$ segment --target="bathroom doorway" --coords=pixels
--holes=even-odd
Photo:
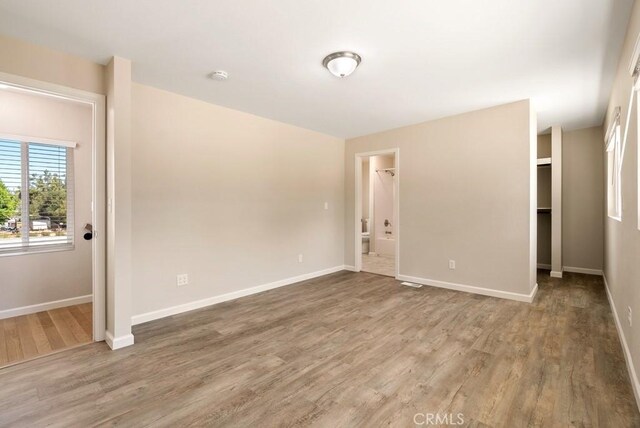
[[[390,150],[356,154],[356,231],[355,235],[356,249],[356,271],[361,271],[394,277],[398,276],[399,254],[398,235],[399,175],[398,148]]]

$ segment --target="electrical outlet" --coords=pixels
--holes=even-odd
[[[299,254],[298,257],[298,262],[301,263],[303,262],[303,254]]]
[[[179,287],[187,285],[189,282],[188,278],[188,274],[181,274],[177,275],[177,286]]]
[[[456,269],[456,264],[455,260],[449,260],[449,269],[453,269],[452,270]]]
[[[630,328],[632,325],[632,310],[630,306],[628,306],[627,317],[628,317],[628,321]]]

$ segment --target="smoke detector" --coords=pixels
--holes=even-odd
[[[222,70],[218,70],[209,74],[208,77],[213,80],[223,81],[228,79],[229,76],[227,71]]]

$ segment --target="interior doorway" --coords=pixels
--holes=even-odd
[[[363,271],[397,278],[399,269],[399,148],[386,150],[356,154],[355,180],[356,190],[355,210],[356,214],[355,232],[355,261],[356,271]]]
[[[105,96],[24,78],[0,73],[0,235],[0,271],[2,275],[2,298],[0,302],[0,367],[11,365],[62,350],[105,339],[106,318],[105,287],[106,258],[105,209],[106,182],[105,135]]]

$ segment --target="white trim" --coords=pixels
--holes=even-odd
[[[85,295],[76,297],[58,300],[10,309],[0,311],[0,319],[4,319],[19,316],[41,312],[58,308],[81,304],[92,302],[92,295]]]
[[[602,276],[604,271],[597,269],[586,268],[576,267],[564,266],[563,268],[563,272],[568,272],[585,274],[592,275]]]
[[[29,143],[34,143],[38,144],[60,146],[72,148],[76,148],[78,143],[69,141],[52,139],[40,137],[12,134],[0,133],[0,139]]]
[[[635,69],[640,59],[640,36],[639,34],[637,39],[636,39],[628,67],[629,74],[632,76],[635,74]]]
[[[551,277],[554,273],[561,272],[563,264],[562,259],[562,195],[563,191],[562,168],[563,132],[562,127],[558,125],[553,125],[551,132],[551,138],[553,165],[551,171],[551,248],[551,262],[552,266]]]
[[[38,246],[34,246],[8,247],[4,249],[0,250],[0,258],[5,257],[19,256],[23,256],[33,254],[38,254],[56,252],[71,251],[75,250],[75,244],[71,243],[71,244],[64,243],[66,244],[51,244]]]
[[[627,140],[628,140],[629,128],[631,120],[631,113],[633,109],[633,103],[635,94],[637,90],[634,85],[630,91],[630,95],[625,126],[624,134],[619,137],[620,141],[619,142],[620,146],[619,157],[619,163],[618,168],[620,174],[621,172],[623,163]]]
[[[398,275],[397,280],[404,281],[441,288],[494,297],[524,302],[531,303],[536,295],[538,288],[538,284],[536,284],[531,292],[527,294],[516,293],[467,285],[447,282],[404,275]]]
[[[544,264],[538,263],[537,265],[537,269],[550,270],[551,270],[551,264]]]
[[[637,179],[636,183],[640,183],[640,168],[637,166],[640,165],[640,150],[637,148],[640,147],[640,136],[636,131],[636,137],[635,141],[636,147],[636,154],[637,158],[636,169]],[[637,205],[637,229],[640,230],[640,186],[637,186],[637,197],[636,201]],[[637,93],[640,89],[638,86],[640,83],[640,79],[636,79],[634,86],[635,91],[636,89],[636,100],[640,99],[640,94]],[[635,119],[636,127],[640,122],[640,108],[638,108],[638,102],[636,105],[636,115]],[[638,39],[640,42],[640,34]]]
[[[345,265],[340,265],[334,267],[273,282],[260,285],[253,287],[232,292],[199,300],[162,309],[132,316],[131,323],[135,325],[174,315],[198,309],[262,292],[318,277],[345,270]]]
[[[115,338],[111,333],[107,331],[105,335],[105,340],[107,344],[111,349],[111,350],[115,350],[130,346],[134,344],[134,338],[133,334],[130,334]]]
[[[608,150],[609,141],[612,134],[616,126],[620,126],[621,107],[617,105],[614,109],[612,118],[610,119],[608,127],[604,136],[604,140],[605,146]]]
[[[536,161],[537,166],[551,166],[552,164],[552,158],[550,157],[546,157],[548,158],[537,158]]]
[[[356,272],[355,266],[349,265],[345,265],[344,264],[343,269],[349,271]]]
[[[640,410],[640,382],[636,373],[631,353],[626,340],[611,293],[608,284],[607,279],[603,272],[603,278],[606,292],[610,305],[618,334],[623,348],[623,352],[635,398],[638,409]]]
[[[92,221],[94,236],[92,243],[92,281],[93,303],[93,341],[100,341],[105,340],[106,323],[106,182],[106,99],[104,95],[81,90],[56,84],[0,72],[0,82],[8,86],[29,92],[41,94],[57,98],[89,104],[92,108],[93,113],[92,134]]]
[[[636,91],[636,132],[637,134],[638,125],[640,125],[640,108],[637,106],[640,105],[640,93],[637,92],[640,91],[640,78],[636,80],[634,87]],[[638,142],[640,141],[640,137],[636,134],[636,173],[637,179],[636,183],[640,183],[640,168],[637,166],[640,165],[640,150],[638,150]],[[640,186],[636,189],[638,192],[636,200],[637,208],[636,212],[637,216],[637,225],[639,231],[640,229]],[[640,35],[638,39],[640,42]]]
[[[562,278],[563,276],[563,271],[551,271],[550,274],[551,277],[558,278]]]
[[[355,179],[354,206],[354,226],[355,230],[354,243],[355,248],[354,269],[355,272],[360,272],[362,265],[362,227],[361,223],[362,213],[362,170],[363,158],[356,154],[354,158],[355,159],[354,170]],[[372,242],[375,242],[375,231],[372,227],[374,217],[373,216],[374,213],[370,210],[369,217],[371,223],[369,227],[370,237],[370,250],[371,248]],[[371,170],[371,162],[369,159],[369,170]],[[374,230],[373,234],[370,233]]]
[[[106,97],[97,94],[94,99],[93,108],[93,147],[92,170],[92,228],[93,232],[92,247],[92,277],[94,301],[93,332],[94,341],[105,340],[106,336],[106,272],[107,257],[106,252],[107,245],[106,220],[107,203],[106,188],[107,167],[106,148]]]
[[[387,149],[365,152],[355,153],[354,157],[355,165],[354,171],[355,175],[354,226],[355,226],[354,241],[354,272],[360,272],[362,267],[362,229],[361,225],[362,211],[362,166],[363,158],[372,156],[393,154],[395,175],[394,186],[394,219],[393,230],[395,249],[395,278],[399,278],[400,258],[400,214],[399,210],[400,192],[400,166],[399,155],[400,149],[396,147]],[[374,219],[375,215],[370,208],[369,218]],[[370,242],[375,240],[375,235],[370,234]],[[375,234],[375,226],[373,228]]]

